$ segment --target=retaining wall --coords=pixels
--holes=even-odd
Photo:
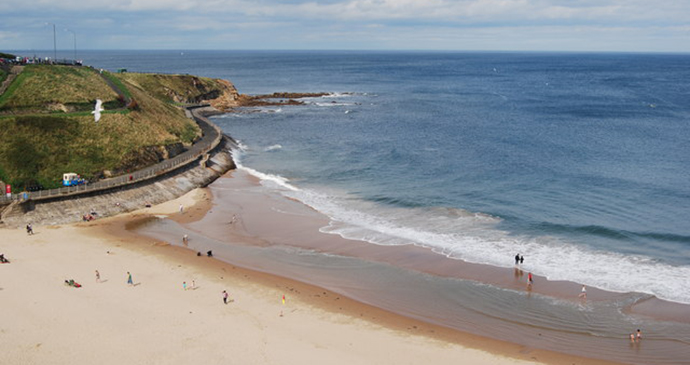
[[[144,208],[146,204],[157,204],[174,199],[198,187],[205,187],[226,172],[235,168],[230,150],[235,142],[229,136],[224,136],[216,148],[209,154],[209,158],[194,164],[183,165],[179,168],[159,176],[155,179],[149,179],[106,190],[94,191],[76,196],[56,196],[49,199],[30,200],[15,204],[3,215],[3,221],[6,226],[15,227],[23,226],[29,223],[47,225],[71,223],[81,221],[83,216],[93,210],[98,213],[98,217],[109,216]]]

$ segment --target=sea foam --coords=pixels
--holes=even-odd
[[[485,214],[444,207],[390,207],[351,197],[343,192],[326,192],[299,188],[281,176],[263,173],[237,163],[238,167],[262,180],[262,185],[288,197],[296,199],[330,217],[329,225],[321,228],[321,232],[338,235],[346,239],[359,240],[379,245],[414,245],[427,248],[438,254],[454,259],[500,267],[512,267],[514,254],[519,253],[525,256],[523,269],[552,280],[567,280],[615,292],[638,292],[653,295],[666,300],[690,304],[690,291],[686,290],[686,282],[690,274],[690,267],[671,265],[648,257],[596,250],[585,245],[567,242],[562,239],[550,236],[527,237],[513,235],[497,227],[502,219]]]

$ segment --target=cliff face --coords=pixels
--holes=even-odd
[[[174,103],[187,104],[209,103],[216,109],[223,111],[238,105],[239,94],[233,84],[228,81],[188,75],[168,75],[152,74],[125,73],[117,75],[119,78],[140,88],[158,99]]]
[[[239,100],[240,96],[233,84],[226,80],[214,80],[220,87],[219,92],[215,95],[210,94],[207,96],[213,96],[201,101],[203,102],[207,102],[216,109],[221,111],[225,111],[232,108],[239,106],[240,104]]]

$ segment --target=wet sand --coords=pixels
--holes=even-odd
[[[328,218],[297,202],[265,193],[255,178],[241,171],[236,171],[212,184],[213,204],[206,215],[183,223],[182,228],[166,226],[166,230],[182,229],[174,233],[188,232],[195,244],[210,245],[227,255],[226,259],[234,264],[282,276],[288,276],[314,285],[328,288],[343,295],[405,317],[448,329],[453,333],[471,337],[479,333],[480,343],[492,342],[487,338],[500,339],[499,343],[514,342],[522,351],[552,353],[543,349],[569,353],[577,358],[590,357],[630,363],[646,363],[653,359],[661,363],[675,363],[689,354],[687,348],[674,342],[674,336],[682,342],[690,337],[683,322],[687,320],[689,307],[624,293],[613,293],[588,287],[586,302],[577,298],[581,287],[578,283],[548,280],[535,276],[535,282],[530,289],[526,284],[527,273],[518,269],[499,268],[453,260],[420,247],[410,246],[379,246],[321,233],[317,231],[328,224]],[[461,283],[434,283],[453,293],[441,296],[455,296],[454,291],[471,292],[472,298],[454,297],[445,308],[442,304],[429,305],[428,298],[434,292],[411,293],[395,288],[395,281],[385,277],[408,273],[391,274],[391,266],[414,272],[432,274],[433,278],[461,279]],[[610,320],[611,328],[595,329],[592,334],[589,327],[597,326],[598,316],[609,317],[607,310],[617,316],[621,310],[639,316],[671,320],[675,323],[666,334],[655,333],[656,326],[645,327],[649,344],[630,344],[626,336],[639,322],[621,323],[617,317]],[[270,264],[270,260],[290,260],[268,249],[291,247],[325,254],[360,259],[364,262],[387,266],[369,267],[365,265],[337,262],[320,263],[290,262],[284,265]],[[313,266],[336,264],[349,271],[362,271],[359,275],[313,271]],[[222,251],[227,245],[265,248],[263,252],[252,252],[240,263],[241,251]],[[477,288],[476,282],[507,290],[507,295]],[[488,300],[497,302],[494,308],[486,309]],[[457,310],[453,305],[460,307],[473,300],[478,302]],[[543,304],[554,300],[560,301],[558,306]],[[559,309],[540,318],[544,312],[551,311],[551,306]],[[426,307],[436,307],[429,312]]]
[[[162,215],[189,225],[202,216],[210,200],[198,190],[178,200],[133,213],[87,223],[58,226],[34,226],[35,235],[29,236],[21,229],[0,229],[0,250],[12,263],[0,265],[0,343],[4,344],[0,364],[180,364],[199,363],[222,364],[236,363],[273,364],[281,363],[382,364],[456,363],[458,359],[471,364],[528,364],[536,360],[557,363],[570,362],[571,358],[537,351],[529,352],[520,346],[487,341],[403,317],[350,300],[333,292],[285,278],[243,269],[209,257],[198,257],[189,249],[138,235],[126,230]],[[229,290],[231,302],[225,305],[221,298],[221,290]],[[65,279],[73,279],[83,286],[76,288],[63,284]],[[134,285],[126,284],[127,272],[133,273]],[[181,201],[185,207],[183,215],[177,211]],[[95,279],[95,269],[100,271],[100,280]],[[202,203],[195,206],[189,196]],[[183,290],[182,281],[188,282],[187,290]]]

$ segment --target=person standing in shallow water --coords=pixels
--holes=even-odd
[[[533,283],[533,277],[531,272],[529,272],[528,275],[528,286],[531,287]]]
[[[520,261],[520,257],[519,253],[515,255],[515,265],[518,265]]]

